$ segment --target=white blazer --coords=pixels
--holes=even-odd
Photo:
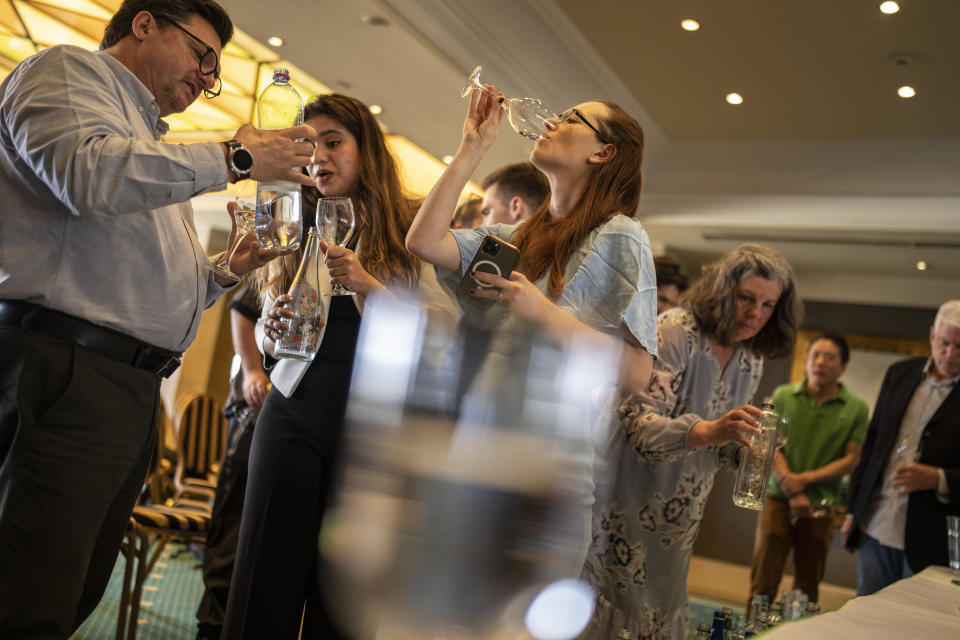
[[[419,283],[415,293],[422,303],[432,314],[438,313],[455,322],[459,312],[459,307],[450,294],[441,288],[432,265],[422,262]],[[280,358],[269,374],[272,385],[286,397],[290,397],[296,389],[311,363],[287,358]],[[318,341],[318,349],[324,337],[331,299],[328,295],[332,288],[328,271],[326,265],[321,261],[319,274],[320,280],[319,286],[322,324]],[[255,333],[258,347],[262,353],[266,353],[264,346],[267,339],[264,326],[264,321],[273,305],[273,299],[267,298],[264,302],[261,317],[256,324]],[[359,294],[352,297],[358,311],[362,316],[365,297]]]

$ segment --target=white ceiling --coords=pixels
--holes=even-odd
[[[639,212],[657,249],[670,251],[690,269],[743,241],[766,241],[785,254],[796,269],[800,291],[806,299],[927,307],[960,295],[960,178],[960,3],[953,0],[903,0],[901,15],[878,18],[878,0],[809,0],[804,3],[772,3],[767,0],[590,0],[483,0],[317,0],[313,2],[232,0],[228,9],[239,27],[264,43],[271,34],[285,37],[280,54],[334,89],[383,106],[382,122],[438,157],[455,151],[466,105],[459,95],[467,71],[481,63],[484,79],[511,96],[537,96],[556,110],[592,98],[613,99],[638,118],[646,131],[645,191]],[[474,179],[499,166],[526,158],[530,145],[506,126]],[[816,99],[787,96],[794,86],[827,88],[835,93]],[[893,94],[902,77],[918,85],[918,96],[911,104]],[[747,97],[741,111],[722,102],[728,83]],[[681,33],[678,22],[684,17],[700,18],[704,29],[698,34]],[[890,54],[912,52],[912,65],[891,70],[886,48]],[[386,17],[388,26],[368,26],[363,16]],[[921,258],[931,266],[923,273],[914,268]]]

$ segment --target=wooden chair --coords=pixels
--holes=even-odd
[[[165,430],[172,428],[166,415],[161,411],[157,459],[145,485],[151,502],[137,505],[134,509],[121,550],[126,560],[116,636],[117,640],[135,640],[144,582],[154,567],[167,543],[175,539],[190,543],[203,541],[209,527],[219,462],[226,436],[226,425],[219,404],[208,396],[196,394],[186,397],[179,403],[176,420],[178,428],[178,462],[174,477],[174,495],[170,496],[159,495],[157,476],[170,469],[170,463],[162,458]]]
[[[196,393],[182,397],[178,404],[176,415],[176,423],[178,447],[178,459],[174,479],[176,490],[175,499],[198,499],[213,502],[219,468],[226,444],[227,423],[221,404],[209,395]]]

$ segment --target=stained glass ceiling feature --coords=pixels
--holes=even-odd
[[[295,85],[305,97],[330,92],[326,86],[305,74],[287,61],[281,60],[274,51],[260,44],[241,31],[236,29],[234,38],[224,49],[221,56],[223,90],[220,96],[212,100],[201,98],[184,112],[164,118],[171,126],[170,139],[222,139],[225,131],[231,133],[243,124],[254,120],[255,97],[271,80],[272,71],[275,66],[289,67]],[[0,81],[21,61],[32,54],[58,44],[68,44],[87,49],[97,49],[106,24],[120,5],[120,0],[0,0]]]
[[[164,118],[172,128],[166,139],[174,142],[223,140],[245,123],[255,122],[255,98],[272,80],[273,68],[282,66],[290,71],[292,84],[306,97],[331,92],[329,88],[242,31],[236,28],[233,39],[221,52],[222,93],[212,101],[201,97],[184,112]],[[4,79],[18,63],[37,52],[58,44],[69,44],[88,49],[97,49],[107,22],[120,6],[122,0],[0,0],[0,82]],[[407,139],[390,135],[389,140],[413,192],[426,195],[443,169],[442,163]],[[463,196],[482,193],[475,184],[468,183]]]

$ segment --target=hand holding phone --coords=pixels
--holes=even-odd
[[[493,305],[493,301],[484,300],[473,297],[469,292],[474,289],[490,288],[493,286],[473,277],[475,271],[481,271],[508,278],[519,257],[519,250],[511,244],[493,235],[485,235],[473,259],[463,275],[456,292],[457,297],[465,308],[474,307],[480,309],[486,309]]]

